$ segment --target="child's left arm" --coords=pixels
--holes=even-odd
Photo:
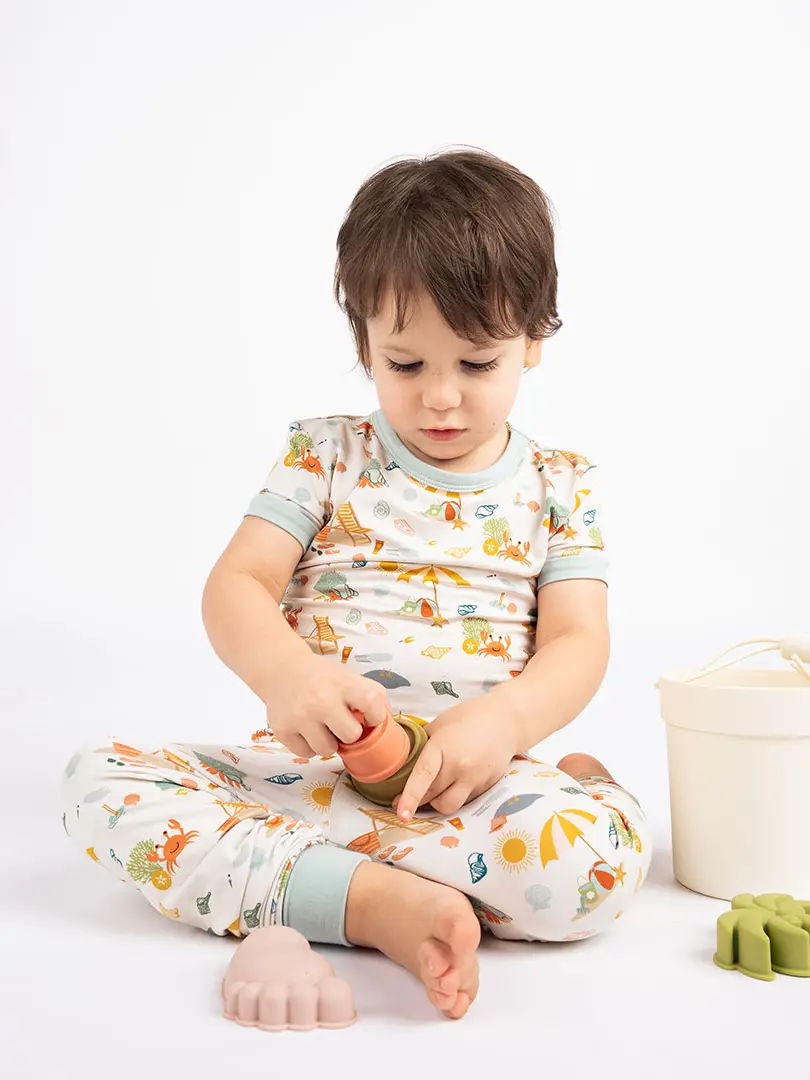
[[[442,814],[453,814],[471,798],[484,792],[503,775],[515,754],[524,752],[573,720],[594,696],[606,673],[610,647],[607,611],[607,586],[603,580],[576,578],[553,581],[538,590],[536,651],[519,676],[496,687],[487,695],[449,708],[432,723],[430,738],[415,767],[398,802],[397,811],[403,820],[411,817],[419,805],[429,802]]]
[[[595,695],[606,673],[610,650],[607,604],[607,584],[600,579],[561,579],[539,589],[535,653],[517,678],[494,689],[488,698],[497,698],[497,708],[511,715],[516,735],[515,753],[526,751],[575,719]]]

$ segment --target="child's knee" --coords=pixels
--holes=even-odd
[[[606,930],[629,908],[646,875],[650,858],[648,837],[633,830],[620,833],[608,809],[598,805],[588,814],[596,819],[578,826],[573,815],[567,827],[547,826],[540,832],[538,850],[527,850],[524,871],[510,873],[508,881],[499,882],[497,906],[487,920],[494,935],[513,939],[554,942],[571,941],[593,936]]]
[[[63,771],[61,779],[61,808],[66,829],[68,821],[73,821],[84,815],[84,811],[108,804],[115,809],[124,800],[125,807],[140,800],[144,782],[148,782],[151,786],[162,777],[161,771],[141,756],[140,751],[108,738],[83,744],[72,754]]]

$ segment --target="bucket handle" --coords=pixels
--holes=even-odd
[[[792,667],[810,681],[810,635],[789,637],[784,639],[770,638],[753,639],[741,642],[725,650],[716,657],[695,674],[684,679],[683,682],[692,682],[754,656],[769,651],[778,651],[783,658],[789,661]],[[760,647],[744,655],[728,660],[722,664],[717,663],[727,655],[744,646],[759,645]]]

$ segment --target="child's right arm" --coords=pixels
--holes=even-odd
[[[210,573],[202,597],[202,619],[211,644],[220,659],[246,683],[267,706],[268,726],[291,751],[305,757],[335,753],[337,741],[354,742],[363,730],[349,709],[357,709],[371,726],[382,722],[389,708],[383,687],[333,662],[317,657],[285,620],[279,605],[302,555],[301,545],[286,531],[259,517],[246,516]]]

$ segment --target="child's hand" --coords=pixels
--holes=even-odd
[[[293,663],[285,662],[284,669],[275,677],[271,696],[267,701],[267,727],[292,752],[302,757],[329,756],[337,750],[338,742],[354,743],[362,734],[362,726],[349,710],[356,709],[363,715],[368,726],[381,724],[390,710],[385,689],[377,683],[326,659],[305,654]]]
[[[410,819],[421,804],[429,803],[443,815],[453,814],[472,798],[482,794],[503,776],[517,750],[517,738],[509,721],[497,712],[484,697],[450,707],[429,726],[430,737],[416,764],[396,805],[398,816],[404,820]]]

